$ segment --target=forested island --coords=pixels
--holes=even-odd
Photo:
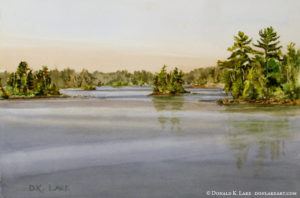
[[[2,82],[0,77],[0,85],[3,98],[7,99],[12,96],[14,97],[19,96],[26,96],[30,97],[35,96],[55,96],[59,95],[59,88],[53,83],[49,72],[47,67],[45,66],[41,69],[35,72],[29,68],[27,62],[20,62],[16,72],[10,73],[8,79],[7,77],[5,88],[3,87]]]
[[[174,70],[169,72],[169,74],[166,70],[167,65],[164,65],[160,72],[161,73],[156,74],[154,81],[153,93],[150,95],[173,95],[185,93],[189,93],[184,89],[183,85],[184,83],[183,77],[184,75],[182,71],[178,71],[178,69],[176,66]]]
[[[222,82],[224,83],[225,91],[231,94],[235,100],[232,102],[238,102],[243,101],[263,103],[299,103],[294,101],[300,98],[299,74],[300,68],[300,50],[296,50],[295,43],[291,43],[288,45],[285,53],[282,52],[282,47],[279,40],[280,37],[272,26],[259,31],[259,35],[260,39],[255,43],[252,43],[252,39],[247,36],[244,32],[239,31],[237,36],[233,36],[235,41],[232,47],[228,48],[228,50],[231,54],[226,61],[218,61],[218,66],[222,72]],[[228,101],[219,101],[219,103],[228,103]]]
[[[144,70],[131,73],[125,70],[107,73],[98,71],[90,72],[84,68],[81,73],[69,68],[60,71],[57,69],[49,70],[47,66],[43,66],[39,71],[33,71],[24,60],[18,66],[16,72],[4,72],[0,73],[0,90],[2,98],[7,98],[19,96],[39,97],[40,96],[55,96],[59,95],[59,89],[72,88],[80,88],[83,90],[94,90],[98,86],[111,86],[115,87],[128,86],[153,86],[153,95],[175,95],[188,93],[184,88],[189,88],[224,87],[224,90],[233,97],[233,101],[225,100],[218,101],[219,104],[238,103],[242,102],[269,103],[290,103],[294,104],[299,103],[300,93],[299,79],[300,65],[300,50],[296,50],[295,43],[290,43],[284,51],[280,43],[279,36],[272,26],[259,31],[259,40],[254,44],[251,38],[241,31],[234,38],[234,45],[227,50],[232,54],[225,60],[219,60],[216,66],[200,68],[184,73],[176,68],[168,72],[165,64],[160,72],[155,74]]]

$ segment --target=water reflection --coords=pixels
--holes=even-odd
[[[167,129],[169,125],[171,131],[178,130],[176,131],[181,131],[180,123],[180,119],[177,113],[177,112],[182,110],[183,109],[184,101],[184,97],[182,96],[175,96],[177,97],[171,96],[153,96],[152,101],[156,110],[159,114],[158,119],[159,123],[161,124],[162,130]]]
[[[223,111],[223,113],[242,113],[240,112],[252,114],[253,113],[257,114],[258,113],[262,113],[274,116],[295,116],[299,115],[300,111],[300,106],[298,105],[277,105],[279,104],[273,105],[253,104],[235,104],[231,105],[226,105],[226,107]]]
[[[237,115],[233,114],[229,115],[228,124],[228,131],[227,140],[229,144],[229,148],[234,151],[234,156],[236,159],[236,165],[237,169],[242,169],[246,165],[247,161],[251,162],[254,168],[254,175],[259,176],[267,165],[266,164],[273,161],[281,159],[279,158],[285,155],[285,141],[291,137],[289,119],[286,118],[282,119],[278,118],[266,119],[262,120],[258,118],[242,119],[237,119]]]

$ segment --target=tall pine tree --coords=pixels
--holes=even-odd
[[[271,97],[270,96],[270,88],[278,86],[280,82],[280,65],[278,61],[281,61],[280,55],[281,53],[280,49],[283,47],[278,44],[281,44],[279,40],[280,36],[278,36],[276,31],[274,30],[272,26],[266,28],[259,31],[260,40],[257,41],[257,44],[254,44],[254,46],[259,48],[263,51],[257,53],[264,56],[264,62],[263,66],[264,72],[263,72],[267,82],[266,87],[267,85],[267,98]]]
[[[218,61],[218,66],[224,71],[223,76],[226,92],[232,92],[233,98],[237,98],[241,96],[243,92],[244,83],[251,67],[251,55],[255,52],[250,45],[252,41],[243,31],[239,31],[237,36],[234,36],[234,43],[232,47],[227,50],[231,52],[231,54],[226,61]]]
[[[254,46],[259,48],[263,50],[262,54],[263,54],[266,61],[267,62],[270,58],[274,58],[278,60],[280,60],[280,50],[282,47],[283,46],[279,46],[280,42],[278,39],[281,37],[279,36],[277,36],[277,31],[276,33],[271,25],[270,27],[268,27],[259,31],[260,40],[257,40],[257,44],[254,44]]]
[[[34,88],[34,83],[35,85],[34,79],[35,81],[34,76],[32,72],[32,70],[30,70],[27,76],[27,86],[29,90],[33,90]]]

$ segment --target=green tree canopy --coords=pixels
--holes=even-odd
[[[280,60],[280,50],[282,47],[283,46],[279,46],[280,42],[278,39],[280,38],[275,31],[271,25],[270,27],[268,27],[259,31],[260,40],[257,40],[257,44],[254,44],[254,46],[259,48],[263,51],[261,53],[263,54],[266,61],[267,62],[270,58],[274,58],[278,60]]]
[[[258,50],[252,49],[250,46],[252,40],[247,37],[243,32],[239,32],[237,36],[234,37],[234,43],[232,47],[227,49],[232,53],[226,61],[218,61],[218,66],[222,71],[222,80],[224,83],[226,92],[230,92],[234,98],[255,99],[284,98],[295,99],[300,97],[300,90],[298,80],[298,76],[300,68],[300,51],[295,49],[295,44],[293,43],[288,46],[286,54],[282,57],[280,42],[276,31],[272,27],[268,27],[259,31],[260,38],[254,46],[258,48]]]
[[[232,47],[228,48],[231,54],[226,61],[218,61],[218,66],[224,71],[223,76],[223,81],[225,85],[226,92],[231,92],[235,98],[240,97],[243,93],[242,87],[243,87],[248,74],[251,67],[251,57],[255,52],[250,45],[252,41],[243,31],[239,31],[237,36],[234,36],[234,43]]]
[[[176,68],[168,73],[167,74],[166,67],[168,66],[164,65],[161,70],[159,74],[158,72],[154,78],[154,86],[153,91],[154,93],[169,94],[185,93],[186,92],[183,87],[183,83],[184,83],[183,79],[183,75],[184,75],[182,71],[178,71],[178,68]]]

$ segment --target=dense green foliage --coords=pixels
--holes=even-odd
[[[1,97],[6,99],[10,97],[9,96],[4,88],[2,84],[2,80],[0,77],[0,88],[1,94],[0,95]]]
[[[7,79],[7,84],[8,93],[6,92],[7,96],[10,95],[18,95],[23,96],[38,95],[42,96],[51,95],[58,95],[59,91],[54,82],[53,84],[51,79],[50,74],[47,67],[43,66],[42,70],[36,71],[38,72],[34,72],[27,66],[29,65],[25,62],[21,62],[18,67],[16,72],[14,72],[10,73],[8,78]]]
[[[158,72],[154,78],[154,83],[153,92],[156,93],[169,94],[186,93],[186,92],[183,87],[183,82],[184,84],[183,77],[184,75],[182,71],[178,71],[178,70],[177,66],[173,71],[168,72],[167,73],[166,68],[168,66],[164,65],[161,70],[159,74]]]
[[[235,41],[232,47],[227,50],[231,52],[231,54],[226,61],[218,61],[218,66],[222,72],[222,81],[224,84],[226,92],[230,92],[234,98],[253,99],[265,99],[274,98],[295,99],[299,98],[300,93],[299,82],[300,58],[300,50],[296,51],[294,42],[288,45],[286,54],[282,55],[279,37],[272,27],[269,27],[259,31],[260,39],[253,45],[256,49],[251,48],[252,40],[246,34],[240,31],[234,38]]]
[[[0,73],[0,97],[4,98],[8,98],[8,95],[6,89],[5,91],[4,85],[6,85],[6,82],[9,77],[9,73],[5,71],[6,72]]]

